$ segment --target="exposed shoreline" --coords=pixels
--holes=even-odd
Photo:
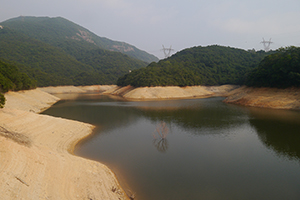
[[[114,173],[107,167],[101,163],[76,156],[71,153],[78,142],[92,133],[94,126],[86,123],[43,115],[38,113],[46,109],[60,99],[43,91],[39,88],[34,90],[6,93],[7,103],[3,109],[0,109],[0,187],[1,199],[24,199],[28,200],[37,199],[104,199],[129,199],[119,184]]]
[[[107,94],[119,96],[129,100],[139,101],[150,100],[155,100],[178,99],[183,99],[202,98],[206,98],[214,96],[227,96],[229,92],[240,87],[233,85],[224,85],[220,86],[191,86],[183,87],[173,86],[143,87],[135,88],[130,86],[124,87],[114,87],[102,93]]]
[[[181,88],[177,87],[134,88],[126,87],[121,88],[114,86],[91,86],[79,87],[69,86],[38,88],[34,90],[14,92],[9,92],[5,94],[7,101],[5,107],[0,110],[0,191],[2,199],[99,199],[129,199],[119,183],[114,173],[104,165],[98,162],[75,156],[72,153],[77,143],[92,133],[95,126],[85,123],[38,114],[61,99],[50,94],[70,94],[70,99],[76,98],[76,94],[94,92],[120,96],[130,100],[154,100],[196,98],[205,98],[215,96],[222,96],[227,97],[223,102],[251,106],[281,109],[300,109],[300,88],[281,89],[240,87],[227,85],[212,87],[198,86]]]
[[[253,107],[268,108],[277,109],[281,109],[300,110],[300,88],[288,88],[284,89],[270,88],[256,88],[243,86],[232,91],[228,93],[228,97],[223,101],[226,103],[230,103],[240,105]]]

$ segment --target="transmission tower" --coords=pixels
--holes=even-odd
[[[271,38],[270,37],[269,41],[265,41],[264,37],[262,42],[261,42],[263,45],[266,52],[270,50],[270,45],[274,42],[271,42]]]
[[[164,52],[165,58],[168,58],[170,55],[173,50],[174,52],[174,49],[172,49],[172,45],[171,44],[170,48],[165,48],[163,44],[162,47],[163,45],[163,49],[160,49]]]

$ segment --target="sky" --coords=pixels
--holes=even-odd
[[[0,0],[0,22],[19,16],[36,16],[63,17],[90,30],[99,36],[108,38],[113,40],[125,42],[160,58],[164,58],[164,53],[162,50],[162,44],[167,48],[172,47],[174,53],[190,47],[199,46],[216,45],[228,46],[247,50],[251,49],[260,50],[264,49],[262,42],[263,38],[267,41],[272,40],[270,48],[274,50],[281,47],[294,46],[300,46],[300,0],[200,0]]]

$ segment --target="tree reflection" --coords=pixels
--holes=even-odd
[[[299,135],[300,123],[299,112],[292,111],[276,110],[251,109],[250,109],[251,117],[249,121],[252,126],[256,131],[260,140],[266,147],[271,149],[278,154],[286,157],[292,159],[300,160],[300,145],[299,147],[300,139],[300,133]]]
[[[200,135],[208,131],[198,131],[201,130],[214,130],[209,132],[212,134],[219,134],[221,130],[228,129],[234,126],[238,126],[244,124],[247,119],[245,116],[245,110],[235,105],[231,105],[220,103],[223,98],[211,98],[209,99],[179,100],[173,100],[158,102],[143,102],[139,105],[133,108],[138,115],[144,116],[154,122],[163,121],[167,123],[171,123],[182,128],[187,132],[194,135]]]
[[[157,149],[159,152],[164,153],[167,151],[168,147],[168,142],[166,138],[169,132],[169,128],[167,126],[165,122],[162,121],[158,124],[157,125],[155,131],[153,134],[154,140],[153,139],[153,144]]]

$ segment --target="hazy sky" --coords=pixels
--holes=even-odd
[[[300,47],[300,0],[294,0],[179,0],[61,0],[0,0],[0,22],[4,21],[11,18],[21,16],[45,16],[54,17],[61,16],[88,29],[98,35],[104,37],[114,40],[126,42],[155,55],[160,58],[163,58],[162,45],[168,47],[172,46],[174,53],[183,49],[195,46],[205,46],[215,44],[240,48],[245,49],[254,49],[259,50],[264,48],[261,42],[263,37],[267,40],[272,39],[271,49],[292,45]]]

